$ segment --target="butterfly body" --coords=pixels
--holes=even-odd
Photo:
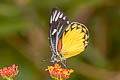
[[[53,8],[50,16],[50,26],[49,37],[50,47],[53,54],[51,58],[51,62],[57,62],[67,60],[65,59],[79,54],[84,51],[88,44],[89,34],[88,35],[88,30],[85,25],[82,24],[77,22],[70,22],[70,21],[67,17],[63,12],[56,8]]]

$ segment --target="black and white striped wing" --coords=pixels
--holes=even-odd
[[[53,8],[50,15],[50,26],[49,35],[50,47],[53,54],[53,55],[56,54],[57,49],[58,41],[62,35],[63,32],[70,23],[70,22],[66,15],[61,11],[57,8]]]

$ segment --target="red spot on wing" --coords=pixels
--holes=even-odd
[[[62,44],[62,39],[59,39],[58,46],[58,52],[61,52]]]

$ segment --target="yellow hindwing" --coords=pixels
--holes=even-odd
[[[89,39],[88,32],[88,31],[86,27],[82,24],[76,22],[72,22],[68,27],[68,29],[67,27],[64,33],[63,31],[62,42],[63,45],[61,55],[62,53],[62,59],[68,58],[76,55],[79,54],[84,51],[86,46],[87,46],[88,42],[88,37]]]

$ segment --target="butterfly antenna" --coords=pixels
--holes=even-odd
[[[46,59],[44,59],[39,62],[41,64],[45,62],[51,60],[48,58]]]
[[[49,58],[47,59],[42,60],[42,62],[49,61],[50,59]]]

